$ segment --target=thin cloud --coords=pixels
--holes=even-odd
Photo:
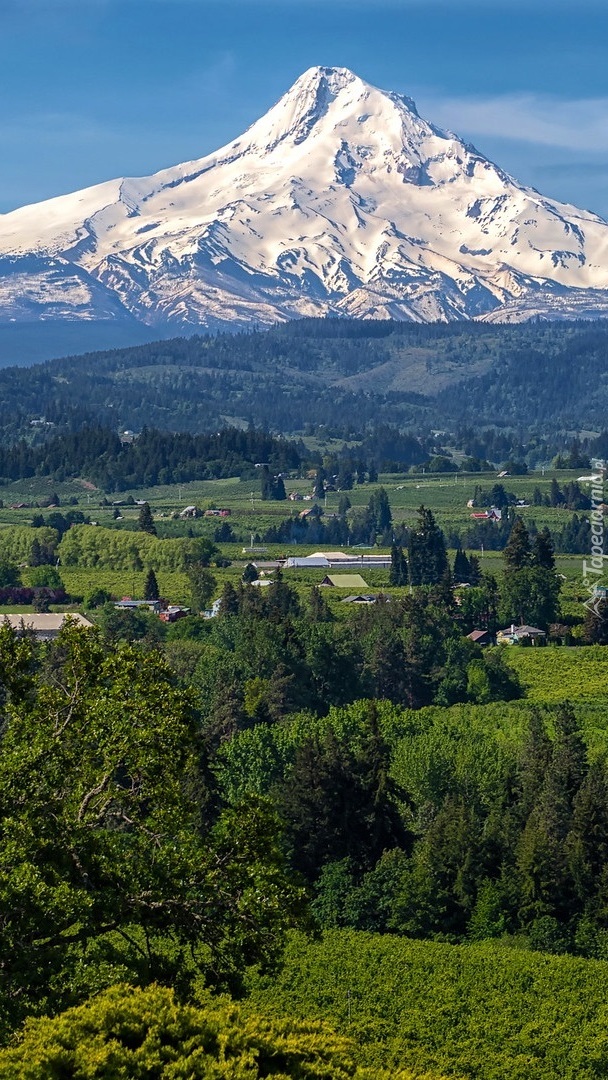
[[[465,132],[472,137],[487,136],[581,152],[608,153],[608,97],[571,100],[561,100],[555,96],[521,93],[482,98],[440,97],[419,94],[420,111],[434,122],[461,134]]]

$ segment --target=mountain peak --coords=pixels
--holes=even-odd
[[[368,84],[347,68],[316,66],[303,73],[277,103],[242,135],[213,154],[136,180],[118,180],[0,217],[0,321],[63,318],[135,317],[148,325],[202,327],[271,323],[305,315],[333,314],[423,321],[476,318],[493,320],[596,315],[608,312],[608,225],[595,215],[550,200],[517,182],[452,133],[440,130],[419,116],[412,99]]]
[[[354,83],[360,83],[364,85],[363,81],[348,68],[315,65],[306,70],[302,75],[298,77],[288,93],[301,92],[310,87],[314,87],[323,84],[334,94]]]

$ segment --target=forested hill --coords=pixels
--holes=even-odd
[[[0,370],[0,421],[11,442],[37,418],[76,430],[86,421],[100,422],[114,430],[149,426],[172,431],[212,431],[228,423],[261,426],[288,434],[320,425],[361,427],[381,421],[420,430],[451,425],[461,420],[512,425],[537,425],[548,430],[602,427],[608,407],[608,323],[529,323],[512,327],[465,323],[424,325],[405,323],[329,319],[297,321],[269,331],[172,340],[51,361],[25,369],[16,367]]]

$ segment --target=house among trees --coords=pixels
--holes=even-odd
[[[492,636],[488,630],[474,630],[467,635],[468,639],[481,646],[492,645]]]
[[[158,599],[133,599],[129,597],[124,597],[120,600],[115,602],[114,607],[118,610],[129,610],[148,609],[155,614],[159,614],[163,608],[162,600]]]
[[[525,625],[517,626],[511,625],[510,627],[498,632],[496,638],[498,644],[503,644],[512,645],[521,644],[525,641],[529,644],[543,644],[546,637],[546,632],[536,627]]]

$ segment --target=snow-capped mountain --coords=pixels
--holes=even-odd
[[[504,321],[539,315],[554,317],[608,315],[608,223],[592,213],[553,201],[522,185],[456,136],[421,119],[412,100],[371,86],[346,69],[317,67],[305,72],[271,110],[240,137],[212,155],[139,179],[118,179],[0,216],[0,322],[43,320],[119,320],[126,317],[160,329],[271,324],[295,317],[329,314],[424,321],[477,318]]]

